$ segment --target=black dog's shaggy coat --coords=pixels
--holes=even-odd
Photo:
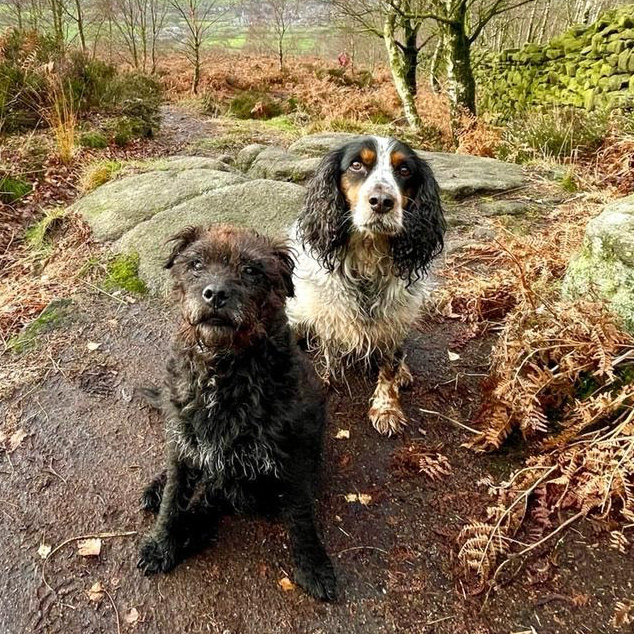
[[[335,598],[335,572],[316,531],[313,508],[322,451],[325,411],[323,395],[314,372],[294,343],[284,309],[284,301],[293,294],[292,261],[287,248],[249,231],[225,226],[208,229],[188,228],[174,238],[175,245],[166,267],[172,270],[182,314],[182,326],[175,337],[167,367],[166,389],[146,395],[165,412],[168,467],[145,491],[142,501],[144,508],[158,513],[153,531],[142,545],[138,565],[145,573],[166,572],[213,537],[218,517],[225,512],[255,513],[270,516],[282,513],[288,524],[296,567],[296,581],[315,597],[328,601]]]

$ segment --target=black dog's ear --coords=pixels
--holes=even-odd
[[[319,165],[315,174],[309,183],[303,210],[298,221],[299,236],[304,246],[313,253],[320,262],[331,272],[335,267],[337,256],[347,242],[349,229],[348,204],[340,188],[340,166],[344,147],[327,154]]]
[[[410,282],[421,277],[428,267],[434,257],[441,253],[444,245],[443,237],[446,229],[446,224],[443,211],[438,184],[428,163],[416,155],[416,169],[420,182],[416,196],[410,203],[404,215],[404,230],[391,240],[392,255],[397,275]]]
[[[291,250],[288,244],[285,242],[273,242],[273,253],[279,264],[279,270],[286,297],[294,297],[293,271],[295,264],[294,258]]]
[[[174,264],[176,259],[183,251],[187,246],[197,240],[201,236],[203,231],[201,227],[197,226],[188,226],[167,240],[168,243],[174,243],[170,254],[164,265],[164,269],[170,269]]]

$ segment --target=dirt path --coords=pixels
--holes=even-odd
[[[146,578],[136,570],[138,544],[152,521],[138,510],[139,492],[162,465],[162,421],[133,395],[134,386],[160,380],[173,319],[163,302],[147,299],[131,305],[96,292],[76,295],[70,315],[59,328],[41,337],[36,352],[50,369],[43,380],[27,385],[0,406],[1,432],[26,431],[13,452],[0,454],[0,633],[74,634],[133,632],[152,634],[209,632],[221,634],[463,634],[571,634],[616,632],[609,624],[616,601],[632,596],[632,572],[618,552],[606,548],[605,537],[571,531],[521,567],[483,609],[483,598],[470,596],[456,574],[455,538],[466,519],[480,516],[490,500],[480,483],[488,474],[500,479],[521,463],[523,447],[515,444],[495,455],[477,455],[461,446],[470,433],[429,412],[468,422],[477,407],[492,337],[471,340],[453,362],[447,353],[464,328],[459,322],[426,319],[408,342],[408,354],[416,385],[404,398],[411,423],[405,435],[390,439],[378,436],[365,418],[371,386],[358,377],[331,393],[324,486],[318,510],[327,549],[332,554],[340,585],[340,599],[333,605],[318,604],[298,589],[283,591],[278,581],[292,574],[288,540],[282,526],[255,519],[226,518],[221,527],[219,542],[168,575]],[[167,109],[163,133],[177,146],[209,132],[208,123]],[[435,482],[419,472],[416,455],[427,448],[441,451],[451,463],[452,474]],[[453,246],[472,238],[471,209],[466,203],[454,215],[462,226],[449,234]],[[98,557],[81,557],[77,551],[77,536],[106,534]],[[348,493],[370,494],[370,505],[345,501]],[[91,599],[87,591],[99,581],[104,591]],[[350,429],[350,439],[335,439],[339,429]],[[42,546],[54,548],[46,561],[38,553]]]
[[[71,321],[49,337],[66,344],[48,378],[20,393],[21,425],[29,434],[12,454],[0,458],[0,631],[62,633],[117,632],[117,609],[122,631],[155,633],[200,632],[271,634],[294,632],[364,634],[403,632],[471,633],[536,632],[607,632],[615,598],[624,596],[629,578],[618,554],[586,547],[595,539],[571,532],[552,553],[531,563],[527,582],[526,570],[479,614],[481,599],[470,598],[453,574],[454,540],[462,521],[488,504],[484,489],[475,484],[488,473],[504,474],[518,461],[518,455],[477,456],[460,446],[469,433],[419,409],[436,411],[466,421],[477,406],[480,376],[485,371],[490,339],[469,342],[456,363],[447,359],[448,344],[461,332],[459,323],[429,321],[409,341],[409,360],[417,381],[405,404],[412,420],[407,435],[394,439],[378,437],[364,417],[370,386],[354,378],[348,391],[331,393],[325,481],[319,515],[340,582],[341,598],[335,605],[320,605],[297,589],[285,593],[277,583],[292,572],[287,538],[281,526],[251,519],[226,519],[221,528],[219,543],[166,576],[145,578],[134,568],[140,536],[150,527],[150,519],[138,511],[138,493],[162,463],[161,420],[131,395],[135,384],[159,380],[171,324],[169,312],[156,300],[124,306],[104,296],[78,297]],[[435,483],[417,472],[416,461],[404,459],[410,446],[416,450],[440,446],[452,465],[452,475]],[[80,557],[73,541],[52,554],[45,566],[37,551],[43,543],[54,547],[80,535],[133,531],[137,534],[105,539],[99,557]],[[344,495],[353,492],[372,495],[369,506],[346,502]],[[98,581],[109,592],[95,604],[86,592]],[[341,428],[350,430],[350,440],[333,438]],[[89,341],[101,344],[95,352],[87,351]]]

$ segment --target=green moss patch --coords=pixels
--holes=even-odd
[[[144,282],[140,278],[138,274],[139,268],[139,255],[136,253],[126,255],[120,255],[113,258],[108,262],[106,269],[106,277],[103,283],[104,290],[118,290],[122,289],[138,295],[143,295],[147,293],[147,288]]]
[[[23,179],[0,175],[0,202],[7,204],[10,204],[18,200],[31,192],[32,188],[31,184]]]
[[[43,334],[58,328],[69,313],[69,308],[72,304],[72,300],[66,298],[54,300],[42,311],[38,317],[27,325],[22,332],[9,339],[7,346],[9,350],[20,353],[33,347],[37,344],[37,339]]]

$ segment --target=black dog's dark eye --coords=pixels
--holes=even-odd
[[[249,266],[247,266],[243,268],[243,272],[247,275],[252,276],[256,275],[260,272],[255,267]]]
[[[359,171],[363,169],[363,164],[359,161],[355,161],[351,163],[350,168],[353,171]]]
[[[400,175],[405,177],[410,175],[411,173],[410,169],[406,166],[405,167],[404,165],[399,168],[399,173]]]
[[[197,259],[190,262],[190,268],[195,271],[201,271],[203,268],[203,263],[201,260]]]

